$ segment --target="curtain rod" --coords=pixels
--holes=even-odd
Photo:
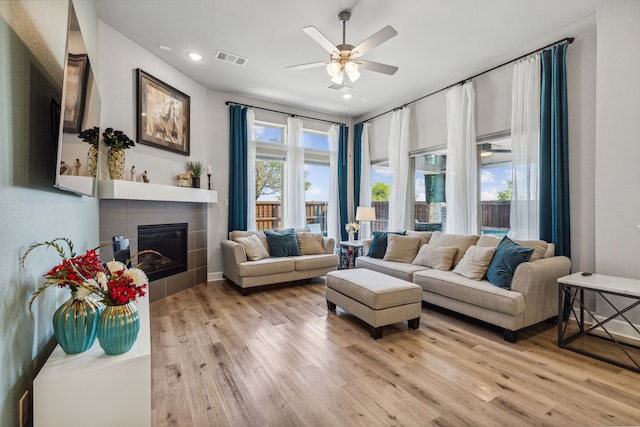
[[[481,72],[455,83],[435,91],[394,108],[357,123],[356,125],[368,122],[394,111],[398,110],[426,98],[453,87],[464,83],[477,77],[495,70],[511,63],[519,60],[528,56],[544,50],[553,46],[558,45],[564,42],[573,43],[575,37],[567,37],[530,52]]]
[[[246,107],[272,112],[289,116],[296,117],[333,124],[340,125],[347,125],[344,123],[336,122],[328,120],[311,117],[280,111],[267,108],[254,106],[242,103],[231,101],[226,101],[225,104],[226,105],[234,104],[235,105]]]

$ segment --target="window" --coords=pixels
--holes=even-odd
[[[388,165],[388,161],[383,161],[371,165],[372,182],[371,195],[372,205],[375,209],[376,213],[376,220],[371,222],[371,231],[387,231],[388,226],[389,208],[389,200],[391,188],[393,181],[393,172]]]
[[[508,138],[484,140],[478,144],[478,157],[481,161],[479,170],[480,176],[481,234],[490,234],[502,237],[510,231],[510,214],[512,183],[511,140],[509,136]]]
[[[256,121],[256,124],[254,128],[255,140],[263,143],[276,144],[283,144],[284,140],[284,131],[285,127],[266,123],[261,123]]]
[[[286,126],[256,121],[255,131],[256,151],[256,196],[256,230],[263,230],[282,227],[282,213],[284,169],[286,158]],[[303,145],[305,149],[305,197],[307,224],[315,224],[310,228],[319,230],[326,234],[326,216],[329,197],[330,178],[329,167],[330,162],[328,132],[303,129]]]
[[[264,230],[282,227],[282,208],[281,204],[282,198],[283,161],[277,160],[256,160],[255,166],[256,170],[256,193],[255,197],[256,209],[256,230]]]
[[[439,150],[416,156],[414,159],[414,229],[417,231],[444,231],[446,220],[446,196],[445,187],[446,165],[446,150]]]
[[[303,144],[305,148],[305,195],[307,223],[312,229],[321,230],[326,236],[327,228],[326,216],[328,208],[330,183],[330,151],[328,133],[325,132],[314,131],[303,129]]]
[[[494,235],[501,237],[509,233],[510,225],[511,175],[512,171],[511,156],[511,142],[508,131],[495,135],[478,138],[479,184],[480,199],[481,233]],[[415,231],[445,231],[446,227],[446,147],[412,155],[414,159],[414,215]]]

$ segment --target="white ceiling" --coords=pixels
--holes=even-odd
[[[397,106],[521,55],[538,46],[531,43],[555,41],[559,29],[595,13],[597,0],[268,0],[95,0],[100,19],[207,88],[237,93],[255,98],[326,113],[359,117]],[[337,16],[340,10],[350,9],[353,15],[347,26],[347,43],[356,45],[387,25],[394,26],[398,35],[364,55],[365,59],[397,66],[399,70],[393,77],[364,70],[352,89],[353,99],[344,101],[341,93],[329,90],[330,78],[323,68],[295,71],[285,70],[286,66],[326,60],[329,55],[301,30],[306,26],[314,26],[335,44],[341,43],[342,29]],[[248,63],[242,67],[213,59],[217,50],[248,57]],[[186,57],[188,51],[197,51],[205,57],[197,64]],[[171,52],[161,50],[159,44],[173,47]]]

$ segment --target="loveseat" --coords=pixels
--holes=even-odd
[[[558,290],[557,279],[569,273],[571,264],[567,257],[555,255],[555,248],[553,244],[538,240],[504,242],[517,251],[530,254],[527,260],[518,264],[507,282],[499,275],[506,272],[495,268],[489,271],[489,266],[497,260],[498,246],[503,244],[501,239],[488,235],[457,235],[438,232],[421,232],[407,231],[405,235],[389,234],[387,244],[380,258],[380,244],[376,255],[370,252],[375,241],[365,241],[363,253],[367,255],[356,258],[356,267],[370,269],[420,285],[423,290],[422,301],[448,309],[502,328],[504,339],[515,343],[520,329],[558,316]],[[486,277],[487,273],[500,276],[495,280],[501,287],[492,284]]]
[[[233,231],[229,233],[229,239],[221,242],[224,267],[224,277],[239,287],[243,295],[262,286],[324,276],[327,272],[336,270],[339,262],[339,257],[334,252],[335,240],[316,233],[311,233],[308,228],[267,231]],[[268,232],[271,241],[280,234],[293,234],[288,239],[289,244],[295,241],[295,247],[287,247],[283,251],[269,245]]]

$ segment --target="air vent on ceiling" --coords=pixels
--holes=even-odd
[[[247,63],[248,59],[240,56],[218,50],[216,54],[215,59],[230,63],[241,66],[243,66]]]

